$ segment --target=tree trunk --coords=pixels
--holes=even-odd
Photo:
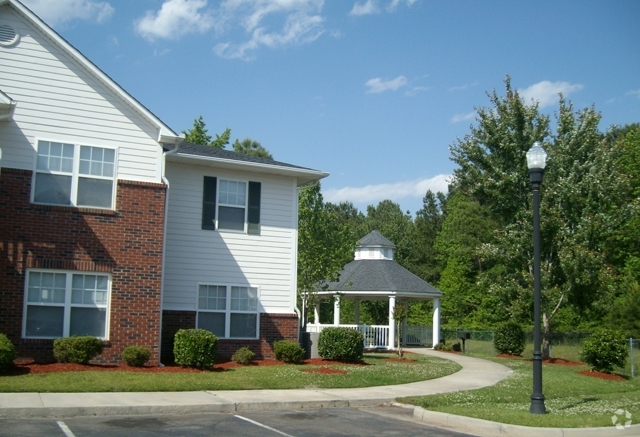
[[[560,306],[564,298],[564,294],[562,294],[556,306],[548,318],[545,311],[542,316],[543,326],[543,330],[542,349],[541,351],[543,359],[550,358],[550,339],[551,335],[550,324],[551,319],[553,318]]]

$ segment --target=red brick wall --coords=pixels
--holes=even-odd
[[[148,347],[152,352],[151,363],[158,363],[158,346],[160,335],[161,277],[165,195],[166,187],[162,184],[118,180],[116,211],[107,211],[96,209],[35,205],[30,203],[32,171],[3,168],[0,177],[0,332],[7,334],[16,347],[19,355],[32,357],[41,361],[52,360],[52,340],[21,339],[24,302],[24,284],[26,268],[32,268],[108,272],[112,274],[109,339],[103,353],[96,361],[117,364],[124,346],[135,344]]]
[[[218,341],[217,357],[222,358],[230,358],[238,348],[245,346],[252,350],[258,359],[267,358],[274,358],[273,351],[273,342],[282,340],[298,341],[298,319],[296,314],[280,314],[260,313],[260,338],[256,340],[238,340],[222,339]],[[172,348],[173,338],[178,329],[185,329],[196,328],[196,311],[172,311],[164,310],[163,315],[163,332],[162,351],[163,361],[168,362],[173,360]]]

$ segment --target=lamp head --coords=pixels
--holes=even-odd
[[[526,154],[527,163],[529,170],[539,169],[540,170],[544,170],[546,163],[547,154],[545,150],[541,147],[540,142],[535,142],[531,148]]]

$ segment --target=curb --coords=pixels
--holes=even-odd
[[[414,406],[413,418],[417,420],[438,427],[461,432],[466,432],[481,437],[571,437],[636,437],[640,436],[640,425],[635,425],[619,430],[614,427],[586,428],[540,428],[506,424],[480,419],[426,410],[421,407]]]

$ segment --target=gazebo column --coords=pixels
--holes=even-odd
[[[320,301],[321,300],[317,299],[314,306],[314,324],[320,324]]]
[[[432,324],[433,326],[432,330],[433,330],[432,334],[433,348],[440,342],[440,299],[436,297],[433,301],[433,310],[434,308],[433,316],[433,320]]]
[[[340,324],[340,296],[335,294],[334,299],[334,325],[337,326]]]
[[[360,300],[358,299],[357,298],[354,302],[354,323],[357,325],[359,325],[360,310]]]
[[[389,344],[387,345],[387,349],[393,349],[395,345],[395,322],[393,312],[395,305],[396,301],[395,296],[390,296],[389,299]]]

